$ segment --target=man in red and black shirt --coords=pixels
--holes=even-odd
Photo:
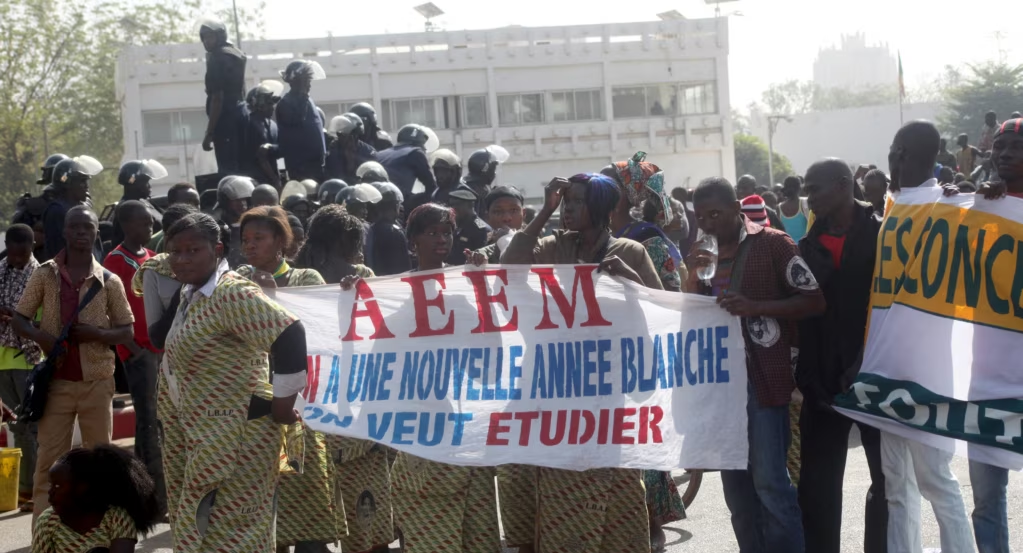
[[[790,434],[789,404],[794,387],[793,371],[798,349],[796,324],[800,319],[821,314],[825,309],[825,301],[813,274],[799,254],[797,246],[785,232],[761,226],[744,217],[733,186],[724,178],[710,178],[701,182],[693,193],[696,222],[703,232],[717,237],[719,249],[716,272],[708,285],[697,282],[697,269],[713,262],[710,255],[693,246],[687,260],[691,276],[687,285],[687,291],[716,296],[720,306],[741,319],[747,354],[748,390],[749,462],[747,470],[723,471],[722,476],[725,497],[741,553],[768,551],[776,553],[803,553],[805,549],[800,511],[796,492],[789,479],[786,465]]]
[[[146,465],[157,486],[157,496],[160,502],[164,502],[163,471],[157,433],[156,390],[159,349],[153,346],[149,338],[143,298],[131,292],[131,284],[136,272],[155,253],[145,247],[152,235],[153,223],[152,216],[146,205],[139,201],[132,200],[119,203],[116,214],[125,239],[104,259],[104,267],[112,273],[118,276],[128,289],[127,297],[134,319],[134,341],[117,346],[117,353],[124,366],[132,398],[136,421],[135,440],[135,453]]]
[[[876,246],[881,220],[872,204],[857,201],[854,196],[855,180],[847,163],[838,159],[827,159],[814,164],[806,171],[805,184],[809,206],[816,215],[815,223],[799,245],[800,251],[822,289],[827,305],[825,313],[799,322],[800,353],[796,374],[797,384],[804,397],[800,418],[801,442],[801,484],[798,490],[807,552],[840,553],[843,486],[849,435],[853,421],[832,409],[833,398],[848,389],[860,364],[865,334],[873,277]],[[887,549],[887,507],[880,453],[880,433],[878,429],[858,422],[862,442],[868,462],[871,481],[865,508],[864,552],[885,553]]]

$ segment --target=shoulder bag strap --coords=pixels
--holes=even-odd
[[[48,358],[56,356],[63,347],[63,343],[67,340],[71,328],[81,311],[93,300],[109,279],[112,274],[104,268],[102,281],[96,281],[91,285],[75,310],[69,321],[63,328],[55,343],[53,350],[49,353]]]

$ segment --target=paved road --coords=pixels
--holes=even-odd
[[[734,553],[737,549],[722,491],[721,482],[716,473],[706,475],[697,498],[689,510],[687,519],[666,528],[669,552]],[[864,498],[870,482],[867,465],[860,447],[849,449],[844,497],[843,553],[857,553],[862,551],[863,517]],[[30,537],[29,516],[9,513],[0,517],[0,553],[29,553]],[[1023,521],[1023,482],[1021,473],[1012,472],[1008,488],[1008,501],[1011,551],[1022,553]],[[171,553],[168,526],[164,525],[138,546],[138,552]],[[939,539],[938,528],[928,503],[923,506],[923,545],[939,553]],[[954,462],[954,471],[962,485],[962,494],[970,513],[973,504],[968,475],[968,462],[957,457]]]

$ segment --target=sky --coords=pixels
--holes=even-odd
[[[722,4],[722,13],[730,15],[730,91],[732,107],[742,107],[757,99],[770,84],[792,79],[811,80],[813,63],[819,49],[839,44],[841,35],[864,31],[868,43],[887,43],[894,54],[901,51],[907,87],[927,86],[949,64],[976,63],[1002,59],[1015,64],[1022,63],[1025,45],[1017,31],[1025,12],[1025,1],[992,3],[939,0],[928,2],[920,0],[741,0]],[[446,30],[498,28],[510,25],[548,26],[657,20],[656,13],[675,9],[692,19],[714,16],[714,7],[701,0],[634,0],[615,2],[588,2],[560,0],[525,0],[507,1],[435,0],[435,4],[447,13],[434,21]],[[312,0],[265,0],[265,37],[270,39],[413,32],[423,30],[423,18],[411,8],[425,0],[368,0],[363,2]],[[256,4],[259,0],[238,0],[240,5]]]

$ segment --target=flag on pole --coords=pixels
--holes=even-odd
[[[906,96],[904,80],[904,75],[901,56],[898,50],[898,81],[900,98],[903,100]]]

